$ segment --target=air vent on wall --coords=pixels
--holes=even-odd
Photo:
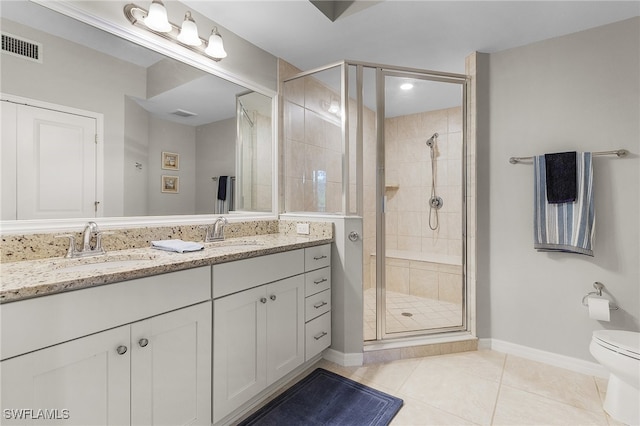
[[[15,56],[41,63],[42,63],[42,44],[38,43],[6,33],[1,33],[2,43],[2,53],[6,53]]]

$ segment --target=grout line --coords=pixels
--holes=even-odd
[[[505,354],[501,373],[500,377],[498,390],[496,395],[496,399],[494,405],[492,414],[490,424],[493,425],[497,408],[502,386],[502,382],[504,375],[508,355]]]

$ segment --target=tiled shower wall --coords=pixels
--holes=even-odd
[[[391,118],[385,120],[385,155],[387,210],[386,217],[386,245],[388,249],[393,249],[462,256],[462,112],[461,107],[445,109]],[[429,147],[426,146],[426,141],[433,133],[438,133],[435,161],[436,177],[436,194],[444,200],[443,207],[438,211],[439,225],[437,230],[431,230],[429,226],[429,202],[432,185],[432,167]],[[435,219],[432,213],[432,224]]]
[[[339,115],[330,113],[328,109],[332,102],[340,102],[340,95],[327,87],[314,77],[304,77],[284,83],[284,148],[285,212],[301,212],[342,213],[342,147],[341,122]]]
[[[386,217],[386,248],[391,249],[445,255],[460,258],[462,250],[462,107],[445,109],[385,119],[385,163],[387,208]],[[375,287],[375,267],[371,263],[376,250],[375,205],[375,133],[369,141],[365,136],[364,153],[364,263],[364,288]],[[431,193],[431,163],[430,150],[426,145],[426,140],[435,132],[439,133],[436,152],[436,193],[445,201],[442,208],[438,213],[440,227],[434,232],[429,227],[429,200]],[[367,111],[364,123],[374,122],[373,112]],[[455,274],[460,277],[462,268],[458,266]]]

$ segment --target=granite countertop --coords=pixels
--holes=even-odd
[[[238,238],[230,238],[220,242],[205,243],[205,250],[187,253],[178,253],[146,248],[110,251],[106,255],[75,259],[60,258],[4,263],[0,264],[0,304],[34,297],[47,295],[160,274],[175,271],[227,262],[325,244],[332,242],[334,238],[323,236],[292,236],[280,234],[269,234]]]

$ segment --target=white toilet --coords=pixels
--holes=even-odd
[[[606,412],[615,419],[629,425],[640,425],[640,333],[636,332],[617,330],[600,330],[594,331],[590,347],[590,352],[598,362],[604,366],[610,372],[604,407]]]

